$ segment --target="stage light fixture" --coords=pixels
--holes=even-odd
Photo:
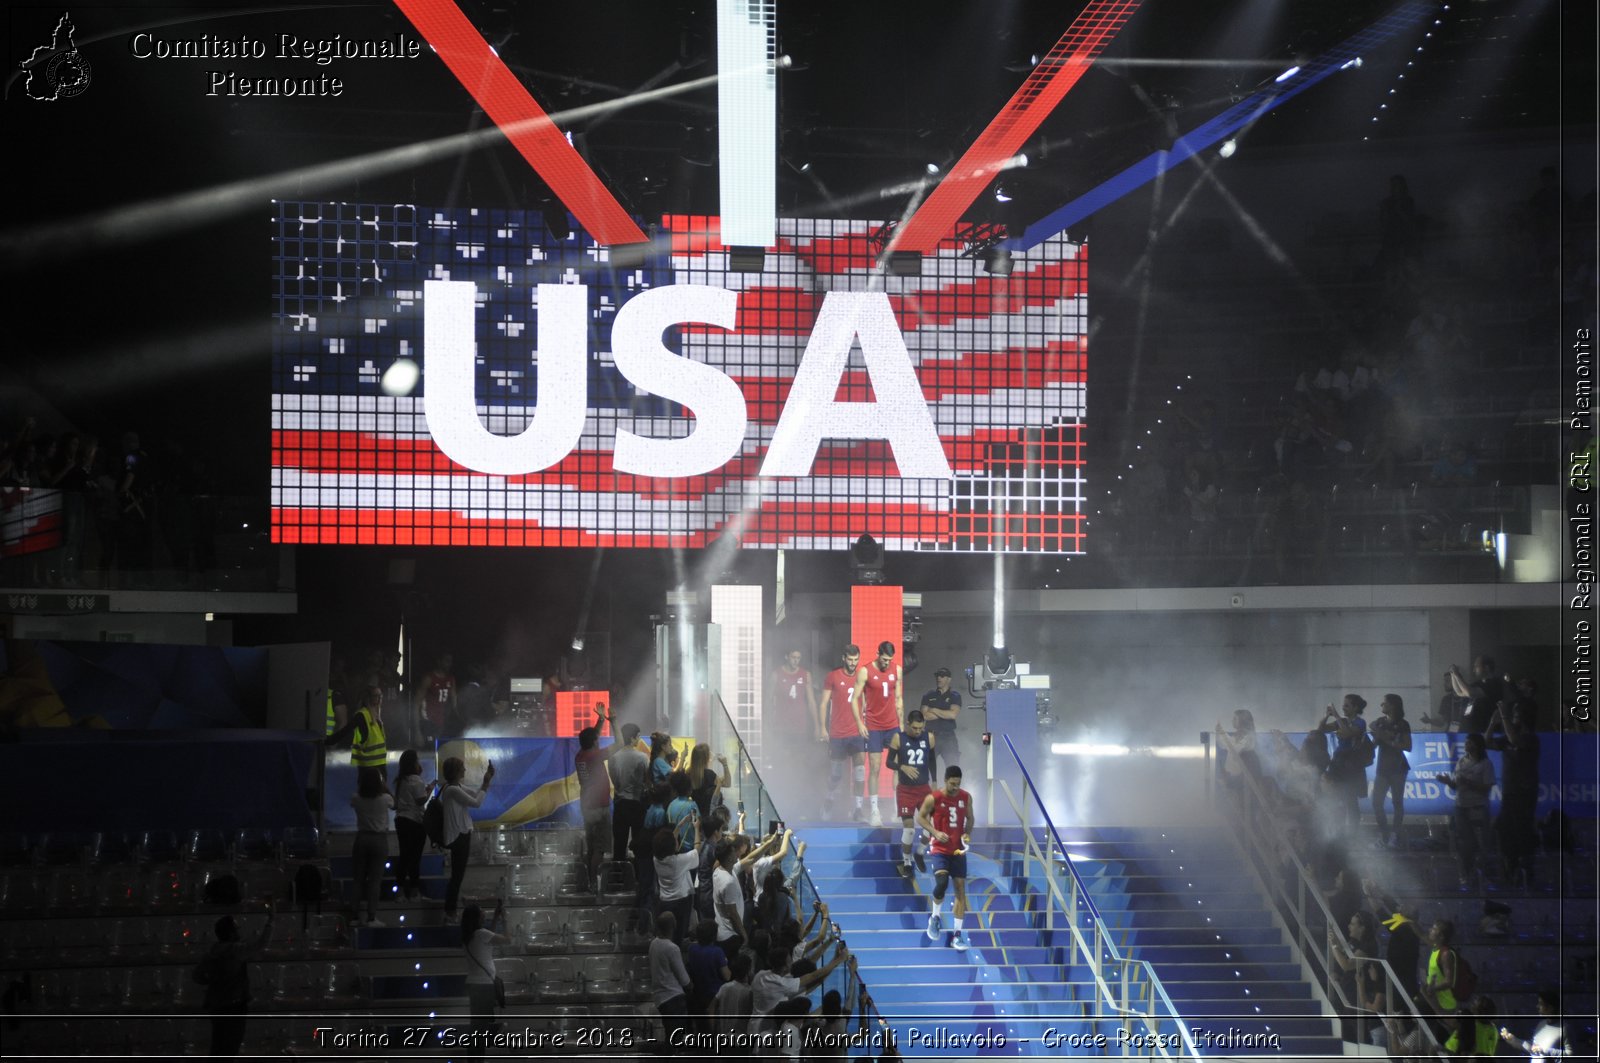
[[[558,204],[547,204],[541,211],[545,226],[556,241],[563,242],[569,239],[572,232],[567,212],[564,207]]]
[[[1234,155],[1237,149],[1237,140],[1230,138],[1221,145],[1218,152],[1219,156],[1225,159],[1230,158]]]
[[[1300,72],[1300,67],[1297,65],[1286,70],[1275,78],[1275,83],[1281,83],[1288,80]]]
[[[922,276],[922,256],[920,252],[912,251],[894,251],[889,254],[887,261],[887,272],[892,276]]]
[[[883,569],[886,555],[883,546],[869,534],[862,533],[851,547],[849,557],[853,582],[858,584],[881,585],[886,581]]]
[[[763,247],[734,246],[729,248],[729,268],[731,272],[740,273],[760,273],[764,270],[765,262],[765,252]]]
[[[1004,203],[1011,202],[1013,197],[1007,193],[1003,185],[996,185],[994,192],[994,197],[997,202]]]
[[[1013,271],[1013,263],[1010,252],[1006,249],[997,247],[991,249],[984,253],[984,268],[986,273],[997,276],[1010,276]]]
[[[925,170],[928,175],[936,175],[940,172],[940,168],[938,164],[930,162],[925,165]]]

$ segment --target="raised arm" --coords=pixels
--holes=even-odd
[[[799,982],[802,992],[808,992],[824,981],[849,955],[847,947],[841,943],[836,951],[832,960],[825,966],[800,978]]]

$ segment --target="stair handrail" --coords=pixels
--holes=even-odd
[[[1338,925],[1316,880],[1280,827],[1279,821],[1270,814],[1272,805],[1255,774],[1248,769],[1240,773],[1248,798],[1241,801],[1249,823],[1225,817],[1253,862],[1271,900],[1287,909],[1296,924],[1290,928],[1291,944],[1304,959],[1317,961],[1333,995],[1358,1019],[1358,1034],[1363,1033],[1366,1013],[1358,1001],[1349,1001],[1339,979],[1326,977],[1333,972],[1332,949],[1336,946],[1350,956],[1355,955],[1345,927]],[[1386,958],[1363,958],[1358,962],[1378,965],[1384,974],[1385,1016],[1408,1010],[1416,1029],[1422,1031],[1423,1043],[1418,1055],[1442,1055],[1444,1050]],[[1293,867],[1293,895],[1273,866],[1269,843],[1286,853]],[[1316,910],[1333,936],[1324,935],[1319,949],[1312,941],[1306,916]],[[1216,741],[1218,750],[1230,749],[1222,733],[1204,732],[1205,739]],[[1223,766],[1219,757],[1215,770],[1220,773]],[[1405,1008],[1396,1008],[1396,1001],[1403,1002]],[[1314,904],[1305,903],[1308,896]]]
[[[844,1003],[849,1003],[852,988],[859,990],[859,1006],[863,1023],[870,1017],[874,1024],[873,1034],[867,1039],[868,1046],[886,1046],[892,1044],[892,1029],[872,1000],[866,982],[848,968],[843,971],[845,989],[840,993]],[[771,796],[771,792],[760,775],[756,764],[719,692],[711,691],[709,700],[721,712],[722,720],[737,746],[741,769],[748,763],[749,774],[755,778],[761,793],[765,794],[766,807],[771,809],[776,819],[784,820]],[[802,859],[791,854],[786,859],[793,860],[803,888],[797,893],[796,900],[800,906],[799,915],[804,915],[806,893],[813,900],[820,900],[821,895]],[[847,944],[842,933],[836,939],[841,943]],[[760,814],[758,802],[758,824]]]
[[[1123,957],[1063,843],[1027,769],[1008,735],[1001,735],[1024,780],[1024,801],[1020,804],[1007,781],[999,779],[1002,790],[1021,824],[1024,841],[1024,878],[1029,878],[1028,862],[1035,858],[1044,866],[1048,900],[1053,902],[1046,912],[1046,929],[1054,930],[1054,914],[1058,904],[1074,944],[1075,956],[1082,954],[1094,979],[1100,1000],[1124,1021],[1125,1031],[1137,1019],[1149,1033],[1143,1054],[1171,1058],[1201,1059],[1201,1054],[1190,1032],[1149,962]],[[1044,821],[1052,847],[1048,855],[1041,850],[1023,806],[1029,798]],[[1181,1039],[1182,1055],[1169,1054],[1167,1036],[1162,1034],[1157,1022],[1170,1020]],[[1061,853],[1060,864],[1066,868],[1071,884],[1071,900],[1062,893],[1055,874],[1055,852]],[[1102,953],[1119,968],[1118,993],[1106,979],[1102,970]],[[1092,949],[1076,917],[1080,904],[1086,911],[1095,938]],[[1142,974],[1146,1009],[1138,1009],[1132,997]],[[1123,1039],[1123,1054],[1129,1054],[1130,1040]]]

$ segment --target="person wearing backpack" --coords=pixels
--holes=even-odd
[[[495,773],[492,761],[487,764],[481,785],[477,790],[464,785],[465,765],[461,757],[449,757],[442,764],[443,786],[438,796],[443,816],[442,838],[451,858],[451,872],[445,899],[445,923],[457,923],[457,906],[469,859],[473,827],[469,809],[481,807]]]
[[[406,900],[415,900],[420,890],[420,862],[427,836],[424,818],[430,787],[423,781],[420,757],[415,749],[406,749],[400,757],[395,792],[395,824],[399,853],[396,869],[396,881]]]
[[[1343,698],[1342,715],[1329,704],[1318,729],[1336,736],[1335,748],[1323,777],[1323,784],[1336,801],[1341,811],[1347,833],[1354,833],[1360,825],[1360,802],[1367,794],[1366,768],[1373,762],[1373,744],[1362,713],[1368,703],[1358,695],[1350,693]]]

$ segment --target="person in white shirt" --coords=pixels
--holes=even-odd
[[[495,1020],[498,1001],[495,988],[496,972],[493,950],[495,946],[511,944],[510,938],[484,925],[482,909],[475,903],[463,908],[460,926],[464,951],[467,956],[466,988],[476,1037],[488,1038],[498,1026]],[[490,926],[504,929],[505,912],[502,905],[497,907]],[[483,1058],[482,1045],[475,1044],[468,1047],[467,1058]]]
[[[651,976],[651,997],[662,1017],[667,1033],[668,1055],[680,1044],[690,1025],[687,1003],[687,993],[692,983],[684,964],[681,950],[674,940],[678,934],[675,916],[671,911],[663,911],[656,917],[655,934],[649,948],[649,965]]]
[[[465,764],[461,757],[446,758],[441,768],[444,787],[440,794],[443,807],[445,845],[451,856],[451,872],[445,898],[445,920],[447,924],[456,922],[456,910],[469,859],[473,826],[469,810],[482,805],[495,772],[492,761],[487,764],[480,788],[474,789],[464,785]]]
[[[717,940],[727,954],[737,953],[748,937],[744,920],[745,912],[743,891],[734,870],[737,863],[735,840],[729,839],[719,844],[716,854],[717,863],[713,873],[712,896],[718,931]]]
[[[721,986],[712,1001],[708,1013],[715,1034],[728,1037],[747,1030],[752,997],[750,985],[753,965],[751,957],[746,953],[738,953],[730,961],[731,979]]]
[[[371,767],[359,768],[357,792],[350,799],[356,814],[357,832],[351,849],[357,916],[351,924],[360,927],[359,908],[364,905],[366,913],[366,925],[382,928],[384,924],[376,918],[384,867],[388,854],[389,814],[394,808],[394,799],[388,790],[381,772]]]
[[[1537,1007],[1540,1020],[1530,1040],[1523,1041],[1503,1027],[1500,1031],[1501,1039],[1529,1055],[1529,1060],[1533,1063],[1567,1057],[1574,1054],[1567,1041],[1560,1017],[1559,991],[1547,988],[1539,991],[1537,998]]]
[[[693,875],[699,864],[699,822],[697,818],[693,820],[694,847],[679,853],[677,834],[672,827],[662,827],[657,831],[653,842],[654,852],[654,868],[657,890],[657,912],[673,914],[675,927],[674,944],[681,946],[683,933],[687,930],[693,907],[694,882]]]
[[[407,749],[401,754],[395,790],[395,817],[394,824],[398,842],[399,854],[395,869],[396,882],[406,900],[415,900],[420,890],[420,860],[426,841],[423,813],[430,787],[422,780],[420,759],[416,749]]]
[[[841,942],[833,957],[826,966],[799,977],[790,974],[790,950],[783,948],[774,948],[767,954],[768,968],[756,974],[751,983],[752,998],[749,1031],[753,1034],[761,1033],[761,1021],[780,1003],[793,997],[805,995],[822,982],[848,957],[848,948]]]

